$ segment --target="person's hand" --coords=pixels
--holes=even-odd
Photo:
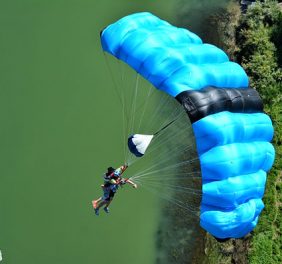
[[[137,184],[134,183],[133,186],[133,188],[137,188],[138,187]]]

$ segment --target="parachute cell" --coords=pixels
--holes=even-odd
[[[228,56],[221,50],[213,45],[203,43],[198,36],[186,29],[176,27],[147,12],[143,12],[127,16],[110,25],[101,32],[102,49],[128,64],[157,88],[176,98],[183,106],[191,120],[196,140],[200,163],[203,182],[202,189],[202,199],[200,211],[200,223],[202,227],[216,237],[222,239],[243,237],[257,225],[259,215],[264,206],[262,201],[266,179],[266,173],[272,166],[275,154],[273,146],[269,143],[273,135],[273,128],[270,118],[263,111],[262,101],[257,91],[249,87],[248,77],[244,70],[239,64],[229,61]],[[137,156],[143,156],[153,137],[135,134],[129,138],[128,143],[130,150]]]

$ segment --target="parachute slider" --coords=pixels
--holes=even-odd
[[[157,136],[160,132],[164,130],[176,121],[179,118],[177,118],[171,121],[167,124],[152,135],[136,134],[131,135],[128,139],[128,147],[131,153],[135,155],[137,157],[142,157],[150,144],[154,136]]]
[[[135,135],[131,135],[128,139],[128,147],[131,153],[138,157],[142,157],[145,153],[154,136],[155,135],[151,135],[133,134]]]

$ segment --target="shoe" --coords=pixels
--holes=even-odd
[[[95,213],[98,217],[99,215],[99,209],[93,209],[95,210]]]
[[[108,207],[104,207],[104,211],[107,213],[109,213],[109,208]]]

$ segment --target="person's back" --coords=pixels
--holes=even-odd
[[[111,181],[113,174],[114,176],[115,169],[112,167],[108,167],[107,172],[103,175],[104,183],[105,184],[109,182],[110,182],[110,179]]]

